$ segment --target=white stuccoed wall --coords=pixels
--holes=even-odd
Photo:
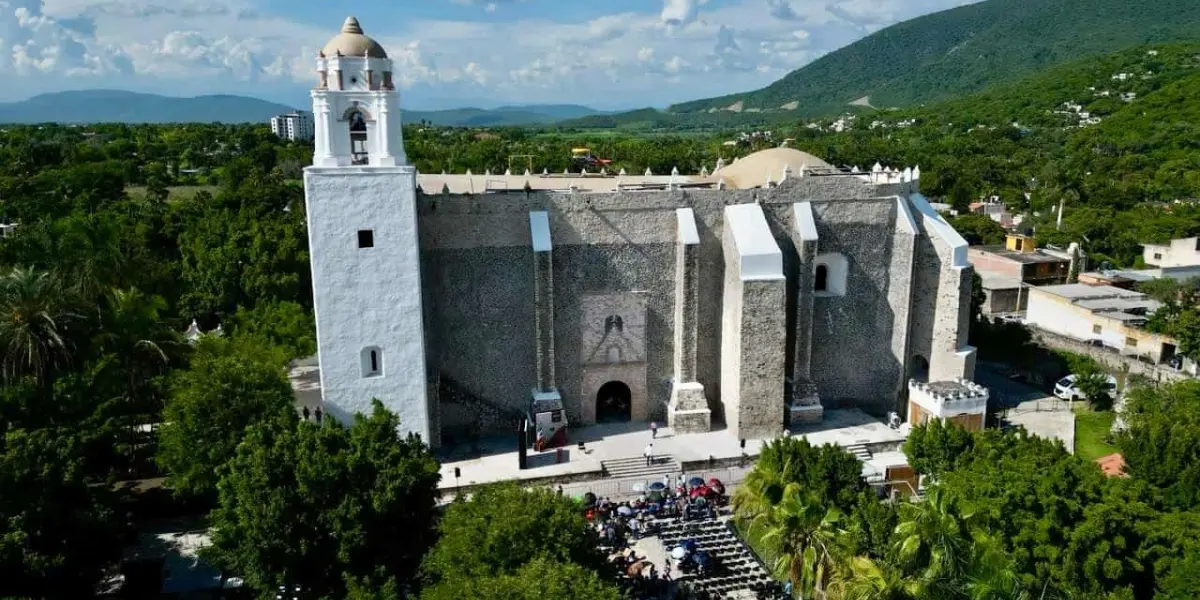
[[[420,270],[415,201],[415,171],[414,167],[309,167],[304,174],[322,392],[326,414],[350,423],[355,412],[369,413],[373,397],[400,416],[402,432],[413,432],[430,442],[430,413],[427,396]],[[382,349],[382,376],[362,377],[362,349],[373,346]],[[374,248],[358,248],[358,230],[373,230]]]

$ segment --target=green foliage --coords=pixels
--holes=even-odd
[[[745,108],[774,110],[790,102],[799,102],[800,110],[780,112],[804,116],[836,114],[848,110],[850,101],[869,96],[874,107],[913,105],[958,96],[1035,73],[1056,64],[1150,42],[1194,39],[1200,36],[1200,7],[1187,0],[1153,0],[1135,5],[1117,0],[1094,0],[1083,11],[1067,10],[1058,0],[993,0],[912,19],[890,26],[815,61],[761,90],[674,105],[669,110],[679,113],[702,113],[713,108],[722,109],[742,100]]]
[[[430,582],[436,584],[460,578],[484,578],[516,572],[521,566],[537,558],[558,562],[573,563],[598,572],[606,572],[606,558],[597,550],[598,538],[585,519],[579,507],[573,500],[559,496],[548,488],[523,489],[511,483],[486,487],[474,493],[469,500],[458,499],[448,507],[438,527],[440,538],[425,559],[424,569]]]
[[[1200,382],[1189,380],[1164,387],[1143,387],[1132,390],[1127,394],[1124,417],[1127,428],[1118,438],[1118,443],[1126,462],[1126,472],[1135,478],[1160,489],[1166,502],[1183,510],[1200,505]]]
[[[954,498],[963,513],[973,515],[974,525],[1002,541],[1024,583],[1032,587],[1049,581],[1051,586],[1065,587],[1063,571],[1074,567],[1063,567],[1062,550],[1072,529],[1084,518],[1083,508],[1100,500],[1105,479],[1094,465],[1084,463],[1066,452],[1060,444],[1031,436],[1023,432],[1003,434],[995,430],[975,434],[971,450],[957,459],[955,468],[939,475],[939,487]]]
[[[209,495],[216,491],[220,468],[233,456],[248,427],[290,410],[293,400],[293,392],[280,365],[263,348],[219,339],[205,338],[199,344],[190,368],[176,374],[171,395],[163,414],[164,423],[159,433],[158,462],[169,471],[169,482],[172,488],[183,495]]]
[[[187,310],[196,316],[232,315],[239,306],[253,308],[257,301],[296,302],[306,307],[311,306],[306,229],[301,188],[284,183],[278,175],[251,172],[248,178],[228,185],[215,197],[201,193],[181,207],[188,226],[178,238],[182,256],[182,279],[188,290],[180,300]]]
[[[421,557],[432,542],[439,467],[426,446],[416,436],[399,437],[399,419],[376,402],[372,416],[357,415],[353,426],[347,429],[331,419],[321,425],[300,421],[293,411],[279,412],[272,420],[252,425],[229,463],[221,471],[218,507],[211,513],[214,532],[211,558],[229,572],[241,574],[252,588],[266,593],[279,585],[299,586],[316,597],[344,597],[350,585],[361,598],[366,591],[376,592],[388,586],[400,590],[412,585]]]
[[[120,555],[125,519],[104,492],[113,482],[164,475],[152,461],[156,452],[180,472],[166,474],[187,491],[212,493],[217,469],[231,456],[245,422],[292,403],[292,394],[281,370],[290,353],[312,346],[301,333],[309,311],[303,206],[299,187],[281,178],[307,164],[312,148],[279,142],[263,127],[204,126],[134,127],[119,125],[71,127],[6,127],[0,134],[0,192],[3,222],[20,224],[0,245],[0,362],[4,385],[0,390],[0,430],[6,437],[0,499],[2,596],[88,598],[101,575]],[[188,371],[190,349],[179,336],[193,316],[210,329],[240,305],[252,310],[253,334],[203,344],[192,371]],[[173,189],[206,185],[216,193],[180,202]],[[155,435],[143,426],[167,422],[160,453]],[[128,508],[137,517],[145,507],[143,494],[135,494]],[[173,413],[163,415],[170,382],[174,383]],[[234,261],[227,275],[215,265],[222,260]],[[220,298],[210,291],[228,289],[234,292]],[[214,343],[230,350],[205,350]]]
[[[820,504],[836,507],[844,511],[852,510],[866,486],[861,477],[861,465],[854,456],[835,445],[813,446],[804,438],[782,437],[771,441],[762,448],[755,468],[735,493],[734,508],[746,516],[752,516],[781,501],[784,491],[789,484],[798,484]]]
[[[420,600],[546,600],[552,598],[575,598],[593,600],[618,600],[624,597],[614,584],[604,581],[598,573],[575,564],[556,562],[542,558],[536,558],[517,569],[514,573],[479,577],[475,578],[461,577],[449,579],[422,592]]]
[[[72,350],[67,330],[71,321],[77,317],[62,300],[60,290],[47,273],[17,268],[0,277],[0,309],[5,317],[0,320],[0,346],[3,350],[3,379],[7,384],[29,375],[44,383],[56,369],[63,368],[71,357]]]
[[[258,304],[254,309],[241,309],[234,316],[234,335],[259,339],[272,346],[279,348],[290,359],[309,357],[316,353],[316,340],[315,321],[312,314],[297,302],[283,302],[269,301]]]
[[[1139,290],[1150,295],[1163,305],[1151,315],[1147,325],[1147,330],[1173,337],[1177,342],[1177,352],[1194,360],[1200,360],[1200,278],[1195,278],[1182,282],[1168,278],[1147,281],[1139,286]]]
[[[90,597],[105,568],[120,555],[123,524],[117,517],[115,498],[103,483],[96,485],[85,476],[80,448],[69,431],[44,429],[35,431],[9,429],[0,438],[0,517],[0,595],[21,597],[74,598]]]
[[[955,468],[958,460],[968,455],[973,447],[975,439],[970,433],[961,427],[943,422],[939,419],[933,419],[928,424],[918,426],[913,428],[904,444],[904,451],[908,458],[909,463],[918,473],[935,477]]]
[[[979,213],[965,213],[948,220],[955,230],[959,232],[970,245],[996,245],[1005,243],[1006,231],[1000,224],[987,215]]]
[[[842,515],[837,509],[828,509],[818,501],[815,495],[807,492],[795,482],[786,484],[779,501],[752,515],[741,512],[742,519],[748,520],[748,536],[758,542],[776,559],[772,566],[776,577],[793,582],[804,595],[811,595],[825,589],[838,577],[853,538],[841,526]]]
[[[1168,569],[1164,574],[1160,582],[1159,593],[1155,600],[1191,600],[1200,596],[1200,548],[1191,547],[1185,555],[1171,562]]]

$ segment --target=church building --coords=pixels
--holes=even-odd
[[[825,408],[858,408],[873,415],[942,415],[972,395],[975,352],[967,343],[972,275],[965,242],[920,194],[920,169],[838,168],[790,147],[770,149],[698,174],[550,173],[419,174],[406,160],[393,62],[351,17],[317,57],[318,84],[312,91],[316,155],[304,175],[319,353],[320,389],[325,414],[348,421],[377,398],[400,416],[402,427],[436,444],[445,438],[512,431],[514,421],[545,408],[572,427],[612,421],[659,421],[684,434],[724,427],[741,439],[775,437],[793,423],[819,421]],[[944,382],[937,395],[909,382]]]

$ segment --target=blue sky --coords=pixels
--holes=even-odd
[[[0,86],[0,101],[19,100],[42,92],[96,88],[125,89],[177,95],[228,93],[251,95],[303,107],[313,80],[313,56],[337,31],[351,6],[367,33],[383,44],[393,59],[405,106],[422,109],[529,103],[576,103],[607,109],[655,106],[762,87],[822,55],[898,21],[967,3],[971,0],[551,0],[360,0],[351,4],[308,0],[0,0],[0,49],[0,73],[16,85]]]

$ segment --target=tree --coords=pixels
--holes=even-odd
[[[82,598],[91,596],[104,571],[120,557],[123,527],[115,512],[115,499],[105,484],[89,481],[84,477],[80,449],[69,431],[48,429],[29,431],[11,428],[0,436],[0,596],[51,598]]]
[[[951,219],[950,223],[953,228],[961,234],[970,245],[987,245],[1004,244],[1006,232],[1002,226],[988,215],[979,213],[965,213]]]
[[[1200,548],[1193,547],[1184,555],[1171,561],[1163,576],[1159,581],[1158,594],[1155,596],[1156,600],[1192,600],[1200,597]]]
[[[241,309],[234,316],[234,335],[257,337],[283,350],[289,359],[310,357],[316,353],[316,337],[314,316],[297,302],[287,302],[267,301],[259,304],[252,309]]]
[[[280,585],[297,586],[313,597],[345,597],[351,587],[361,598],[366,591],[411,589],[423,555],[433,541],[440,466],[418,437],[398,435],[399,419],[376,401],[371,416],[358,415],[349,429],[329,418],[322,425],[300,420],[294,411],[282,411],[269,421],[252,425],[231,461],[221,469],[218,506],[211,515],[214,531],[211,558],[226,571],[242,575],[253,589],[268,593]]]
[[[436,584],[458,578],[480,578],[515,572],[523,565],[539,557],[561,563],[571,563],[602,573],[607,571],[607,562],[597,548],[599,540],[585,519],[577,503],[546,488],[523,489],[512,483],[486,487],[474,493],[469,500],[459,498],[448,507],[439,525],[440,538],[425,559],[423,568],[430,583]]]
[[[789,483],[798,483],[820,503],[836,507],[844,512],[852,510],[867,487],[862,477],[861,465],[855,457],[835,445],[813,446],[803,438],[781,437],[770,442],[762,450],[754,469],[735,493],[733,503],[736,512],[747,520],[782,500],[784,490]]]
[[[914,427],[904,445],[904,451],[908,458],[910,464],[919,474],[936,476],[954,468],[957,460],[971,451],[975,438],[963,428],[950,423],[944,423],[939,419],[933,419],[927,424]]]
[[[1117,443],[1126,462],[1126,473],[1161,490],[1168,505],[1184,509],[1200,505],[1200,382],[1188,380],[1167,386],[1134,388],[1128,392],[1124,415],[1127,428],[1118,437]]]
[[[748,538],[758,541],[777,557],[773,566],[776,576],[791,581],[806,595],[823,595],[831,582],[836,580],[850,554],[852,539],[840,525],[841,513],[836,509],[827,509],[816,501],[815,495],[808,493],[797,483],[789,483],[785,488],[780,501],[754,517],[748,523]]]
[[[1137,598],[1149,598],[1154,588],[1153,565],[1144,560],[1143,551],[1144,524],[1154,521],[1160,513],[1138,496],[1133,486],[1121,484],[1108,487],[1103,501],[1090,505],[1085,509],[1083,520],[1071,531],[1064,555],[1064,563],[1076,567],[1065,571],[1076,588],[1088,594],[1100,594],[1127,588]]]
[[[555,562],[544,558],[537,558],[518,569],[515,573],[474,578],[456,577],[424,590],[421,595],[421,600],[546,600],[551,598],[601,600],[618,600],[624,597],[614,584],[606,581],[596,572],[572,563]]]
[[[158,422],[161,388],[158,384],[171,361],[180,357],[183,349],[179,334],[164,324],[161,315],[167,308],[165,300],[158,296],[146,295],[135,289],[125,290],[112,290],[108,296],[98,324],[98,333],[93,341],[96,351],[114,357],[123,372],[122,400],[124,405],[123,419],[132,440],[138,425]]]
[[[1047,597],[1070,589],[1066,572],[1079,566],[1065,563],[1064,553],[1071,531],[1083,520],[1086,507],[1101,500],[1107,480],[1094,464],[1084,462],[1067,452],[1060,443],[1032,436],[1023,431],[1002,433],[996,429],[973,434],[974,441],[971,450],[957,460],[954,468],[938,476],[938,487],[953,498],[958,511],[969,516],[975,529],[987,532],[1001,542],[1023,584],[1030,589],[1047,587]]]
[[[70,322],[77,317],[63,300],[63,296],[47,273],[17,267],[0,277],[0,312],[5,316],[0,321],[0,346],[3,350],[3,375],[6,383],[30,374],[41,383],[45,383],[54,370],[65,367],[71,355],[71,341],[67,331]]]
[[[833,584],[834,597],[840,600],[917,600],[921,591],[919,583],[905,575],[902,570],[885,561],[877,561],[860,555],[849,562],[846,573]]]
[[[273,361],[263,357],[270,354],[259,346],[243,344],[237,341],[205,338],[201,342],[188,370],[176,375],[171,395],[164,411],[164,423],[159,434],[158,462],[167,470],[169,483],[178,493],[188,495],[207,495],[215,492],[220,469],[234,454],[248,427],[290,408],[294,400],[293,392],[281,367]]]

